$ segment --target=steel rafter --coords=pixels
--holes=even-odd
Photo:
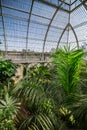
[[[84,2],[83,5],[87,11],[87,6]],[[81,2],[82,2],[82,0],[78,0]],[[86,0],[85,2],[87,2]]]
[[[60,9],[66,11],[66,12],[70,12],[70,13],[77,9],[78,8],[82,5],[87,9],[87,7],[85,3],[86,1],[87,3],[87,0],[82,0],[84,1],[80,0],[79,0],[81,3],[71,10],[68,10],[61,7]],[[43,3],[52,7],[57,8],[60,6],[55,4],[54,4],[50,2],[43,0],[37,0]],[[77,0],[75,0],[73,3],[69,4],[66,5],[70,5],[70,6],[77,2]],[[65,0],[61,1],[61,2],[66,4]]]
[[[76,39],[78,49],[79,47],[78,38],[74,29],[70,23],[68,23],[64,29],[58,41],[57,46],[57,50],[58,48],[58,47],[63,35],[66,30],[66,29],[70,27],[73,32]]]
[[[3,26],[4,38],[5,50],[5,56],[7,56],[7,51],[6,38],[6,34],[5,30],[4,17],[2,11],[2,0],[0,2],[1,10],[2,22]]]
[[[74,29],[87,25],[87,21],[85,21],[77,25],[73,26]]]
[[[46,60],[45,59],[44,52],[46,40],[48,35],[49,30],[52,22],[58,12],[60,8],[63,3],[61,4],[59,4],[61,5],[57,8],[52,17],[52,19],[51,19],[46,32],[43,45],[42,55],[42,59]]]
[[[59,6],[61,5],[57,5],[47,1],[43,0],[38,0],[40,2],[45,4],[54,8],[59,8],[64,11],[67,12],[68,12],[70,11],[61,7]],[[63,2],[60,4],[64,4],[65,3],[62,1],[64,1],[66,0],[61,1]],[[36,0],[34,0],[36,1],[38,1]]]
[[[70,6],[71,5],[64,0],[61,0],[59,1],[65,4]]]
[[[26,57],[27,59],[27,55],[28,43],[28,36],[29,32],[30,22],[32,12],[34,1],[35,0],[32,0],[31,9],[30,7],[30,12],[28,20],[27,32],[26,39]]]
[[[82,5],[85,7],[85,2],[87,2],[87,0],[83,0],[82,3],[80,0],[81,3],[74,8],[69,12],[71,12],[75,11],[77,9]],[[86,8],[87,10],[87,7]]]
[[[8,49],[7,43],[8,39],[6,39],[8,35],[7,33],[6,35],[6,31],[7,27],[5,30],[5,17],[17,19],[21,21],[23,20],[27,22],[27,25],[22,25],[27,27],[27,29],[25,37],[19,37],[21,38],[25,38],[26,42],[25,44],[26,48],[26,56],[27,58],[28,46],[28,40],[37,40],[33,38],[29,39],[29,37],[30,25],[31,21],[33,23],[35,23],[39,25],[43,25],[47,27],[47,29],[45,31],[45,37],[42,39],[36,39],[38,40],[42,40],[43,42],[43,49],[41,53],[42,55],[42,60],[44,59],[45,61],[45,49],[46,41],[48,41],[53,42],[49,40],[47,40],[48,35],[50,31],[50,28],[53,27],[53,28],[62,30],[62,32],[59,38],[60,39],[56,39],[59,40],[55,42],[57,42],[57,49],[63,36],[66,30],[68,32],[67,35],[67,44],[69,40],[69,28],[71,29],[75,37],[76,42],[78,47],[79,47],[78,40],[75,30],[75,29],[87,24],[87,21],[83,21],[85,22],[79,24],[79,23],[72,27],[71,23],[70,25],[70,20],[69,20],[67,25],[63,28],[65,29],[61,28],[63,27],[59,28],[54,25],[56,24],[52,25],[52,22],[57,14],[59,10],[61,10],[65,12],[69,13],[69,15],[74,11],[78,9],[80,6],[84,6],[84,10],[85,8],[87,11],[87,3],[86,5],[87,0],[75,0],[71,3],[69,4],[64,1],[66,0],[60,0],[61,2],[60,6],[59,3],[57,5],[53,3],[49,2],[46,0],[34,0],[30,1],[32,2],[30,6],[30,11],[28,11],[24,9],[23,10],[14,6],[8,5],[4,4],[3,0],[0,0],[1,12],[2,21],[0,22],[2,22],[3,30],[4,43],[6,55],[7,55]],[[42,7],[43,5],[44,4],[54,8],[55,9],[55,13],[54,11],[52,18],[46,17],[47,16],[42,16],[36,12],[35,13],[37,14],[33,14],[32,12],[34,4],[34,2],[37,2],[42,3]],[[14,10],[14,14],[16,10],[17,11],[19,12],[17,13],[25,13],[30,16],[25,18],[17,15],[16,16],[13,14],[9,14],[8,12],[4,13],[4,8],[7,8],[11,10]],[[67,5],[70,7],[75,4],[76,2],[77,4],[71,11],[71,7],[68,11],[68,7],[67,9],[62,8],[65,6],[62,7],[62,4]],[[36,16],[38,20],[38,17],[43,18],[43,22],[42,20],[40,21],[35,20],[37,19],[31,20],[31,17],[32,15]],[[44,22],[43,23],[44,19],[48,19],[49,20],[49,24],[48,22]],[[13,41],[19,36],[14,36],[15,39]],[[22,5],[24,4],[20,2],[21,6]],[[36,7],[40,10],[38,7],[38,6]],[[34,33],[33,31],[32,35]],[[48,9],[47,11],[49,11]],[[15,22],[14,24],[16,24]],[[77,3],[78,2],[80,3]],[[44,12],[44,9],[43,10]]]
[[[23,13],[29,14],[30,16],[30,12],[29,12],[15,8],[8,6],[2,5],[2,7],[16,11]],[[32,13],[33,16],[35,16],[43,18],[50,20],[50,18],[49,18],[35,14]],[[15,18],[17,17],[16,15]],[[5,15],[5,14],[4,13],[4,15]]]
[[[69,28],[68,26],[68,30],[67,39],[67,47],[69,43],[68,44],[69,38]],[[69,14],[68,22],[70,25],[70,12]],[[71,6],[69,6],[69,11],[71,8]],[[70,4],[71,4],[71,0],[70,0]]]
[[[76,0],[70,4],[72,5],[76,2],[78,1]]]

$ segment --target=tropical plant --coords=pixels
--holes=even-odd
[[[64,51],[63,49],[59,49],[55,52],[57,53],[52,54],[53,60],[56,65],[57,69],[58,78],[66,94],[67,95],[71,95],[69,94],[76,93],[78,90],[78,86],[79,76],[81,68],[81,62],[83,54],[84,54],[82,49],[75,50],[71,50],[64,48]]]
[[[75,130],[82,128],[87,129],[86,124],[87,118],[86,120],[87,112],[86,113],[87,106],[87,102],[86,104],[87,96],[85,95],[81,95],[83,92],[81,87],[82,83],[84,83],[86,87],[86,83],[81,81],[83,81],[84,77],[86,80],[86,75],[84,76],[86,62],[81,66],[82,57],[84,53],[81,49],[75,50],[71,50],[64,48],[66,49],[59,49],[53,54],[52,55],[53,59],[53,63],[49,64],[45,64],[32,66],[28,68],[24,67],[24,75],[23,79],[19,81],[16,85],[12,87],[12,92],[9,88],[6,94],[7,87],[5,86],[2,93],[6,92],[5,93],[5,94],[1,96],[0,103],[0,129],[5,130],[58,130],[70,130],[70,128],[77,129]],[[2,70],[7,71],[5,74],[7,80],[6,81],[14,74],[16,67],[8,65],[7,61],[4,62],[6,62],[4,66],[7,66],[7,68]],[[13,68],[13,70],[7,70],[8,66]],[[85,118],[83,124],[82,122],[83,118]],[[4,77],[3,76],[2,83],[4,79]]]
[[[58,130],[60,125],[60,129],[62,130],[66,127],[68,130],[68,123],[72,125],[69,126],[72,126],[74,121],[74,118],[70,109],[69,111],[66,106],[65,108],[63,109],[68,111],[64,116],[62,112],[61,114],[60,108],[62,110],[65,103],[62,101],[68,97],[69,101],[71,101],[72,96],[70,96],[78,92],[78,86],[79,76],[81,65],[80,67],[81,60],[82,54],[83,56],[83,52],[81,49],[77,50],[71,50],[71,51],[65,48],[65,50],[61,49],[58,49],[57,52],[52,55],[55,65],[49,66],[51,67],[44,65],[39,65],[31,67],[26,71],[24,71],[28,73],[24,73],[24,79],[20,81],[16,87],[15,86],[14,92],[19,99],[21,100],[22,104],[21,109],[21,113],[19,113],[17,121],[17,127],[20,129],[32,129],[52,130],[50,129]],[[47,122],[48,118],[51,124],[52,125],[48,126]],[[61,122],[65,123],[62,126]],[[62,108],[61,106],[62,104]],[[23,109],[23,113],[22,111]],[[70,110],[70,114],[69,112]],[[63,116],[63,120],[62,118]]]
[[[32,82],[33,80],[36,84],[40,85],[38,84],[45,86],[47,86],[50,82],[52,77],[51,72],[51,65],[49,64],[41,64],[43,65],[38,64],[30,67],[27,66],[27,69],[24,65],[24,72],[23,70],[24,78],[28,79],[26,80],[31,80],[32,78]]]
[[[16,130],[14,122],[14,120],[16,117],[16,115],[20,107],[20,103],[18,103],[16,99],[15,99],[7,93],[6,94],[4,99],[0,99],[0,129],[3,130]]]
[[[2,83],[6,85],[8,85],[8,81],[10,81],[11,77],[15,75],[17,67],[18,66],[10,61],[3,60],[1,57],[0,62],[0,83]]]
[[[84,95],[80,94],[78,95],[74,95],[74,102],[71,102],[73,103],[67,106],[71,111],[71,113],[74,117],[75,121],[75,127],[78,129],[82,129],[83,130],[87,129],[87,95]]]
[[[4,60],[1,56],[0,61],[0,98],[1,98],[5,95],[6,89],[6,88],[10,89],[10,93],[11,91],[11,90],[14,86],[14,82],[12,78],[12,76],[14,76],[16,72],[16,70],[18,66],[18,65],[15,64],[10,61],[8,61]]]
[[[87,94],[87,60],[84,59],[81,66],[80,79],[79,83],[80,93],[83,94]]]
[[[78,85],[79,87],[79,94],[77,95],[73,95],[75,96],[71,98],[74,98],[74,103],[73,101],[71,105],[69,105],[69,109],[71,109],[73,115],[74,115],[76,122],[76,127],[80,129],[84,129],[83,130],[87,129],[87,63],[86,59],[83,59],[82,65],[81,65],[80,80]]]
[[[83,61],[82,57],[84,53],[83,50],[80,49],[76,50],[70,50],[65,48],[63,49],[59,49],[55,52],[57,53],[52,54],[53,60],[54,64],[55,62],[57,74],[57,78],[61,87],[62,87],[65,93],[64,95],[63,93],[63,98],[64,98],[61,103],[59,111],[60,111],[60,115],[62,119],[63,122],[65,122],[64,127],[61,127],[64,129],[65,126],[69,127],[67,129],[70,127],[76,129],[79,128],[86,128],[85,125],[85,123],[81,123],[81,122],[83,118],[84,112],[86,116],[86,113],[83,111],[86,110],[86,105],[84,99],[80,100],[79,100],[80,98],[75,98],[78,96],[76,96],[78,93],[79,97],[80,97],[81,89],[81,83],[85,83],[81,81],[85,78],[82,75],[82,73],[85,77],[86,80],[86,70],[85,72],[84,70],[84,63],[82,66]],[[71,122],[74,121],[74,122],[75,123],[70,126],[70,118],[73,117],[73,120],[72,119]],[[74,112],[76,112],[78,116],[75,116]],[[84,118],[85,122],[86,122],[86,117],[85,120]],[[66,112],[65,110],[67,110],[67,114]],[[83,124],[84,125],[81,125],[79,124]],[[85,73],[85,75],[84,75],[84,71]],[[83,100],[83,105],[82,103]],[[79,84],[80,82],[80,86]],[[79,127],[77,126],[79,125]],[[61,94],[61,91],[60,92]],[[83,127],[80,127],[81,126]]]
[[[51,78],[50,70],[49,66],[39,65],[40,66],[36,65],[38,66],[34,66],[30,68],[29,67],[29,72],[27,72],[27,75],[25,75],[24,79],[19,82],[16,86],[13,91],[22,103],[21,110],[21,111],[17,117],[16,124],[17,128],[25,130],[28,129],[36,129],[49,130],[53,130],[55,129],[55,125],[58,128],[59,127],[57,119],[55,113],[53,111],[55,106],[53,101],[51,97],[46,94],[49,92],[46,92],[49,84],[49,82]],[[56,125],[54,124],[58,124]]]

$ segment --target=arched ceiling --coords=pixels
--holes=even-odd
[[[38,52],[42,53],[42,57],[44,57],[44,53],[53,51],[59,46],[63,46],[68,44],[66,43],[70,43],[72,47],[77,46],[78,43],[80,47],[85,47],[86,49],[87,43],[87,0],[0,0],[0,40],[2,44],[0,44],[0,49],[3,50],[7,53],[9,52],[7,51],[13,51],[32,52]]]

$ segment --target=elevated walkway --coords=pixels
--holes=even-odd
[[[1,53],[2,57],[4,57],[4,59],[9,60],[10,60],[14,63],[21,64],[25,64],[29,63],[27,64],[32,63],[51,63],[52,61],[50,57],[50,53],[45,53],[45,58],[42,57],[42,53],[30,52],[29,51],[26,55],[26,52],[22,52],[10,51],[6,53],[7,52],[3,51]]]

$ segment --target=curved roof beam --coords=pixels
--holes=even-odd
[[[0,2],[1,10],[2,22],[4,35],[4,39],[5,49],[5,57],[7,54],[7,50],[6,37],[5,26],[4,21],[4,17],[2,11],[2,0]]]
[[[48,33],[52,22],[60,8],[63,3],[62,2],[58,8],[57,8],[52,17],[52,19],[51,19],[46,32],[44,40],[42,53],[42,58],[45,59],[44,53],[45,45]]]
[[[82,2],[70,11],[72,12],[77,9],[81,6],[83,5],[86,10],[87,8],[87,7],[85,3],[87,2],[87,0],[82,0],[84,1],[80,0],[78,1]]]
[[[38,1],[45,4],[55,8],[59,8],[60,6],[59,2],[62,2],[62,4],[67,2],[64,1],[66,0],[58,0],[58,5],[54,4],[54,3],[47,0],[36,0],[34,1]],[[61,7],[61,11],[62,10],[66,12],[70,12],[68,10]],[[68,3],[67,5],[69,5]]]
[[[70,23],[68,23],[64,29],[59,39],[57,44],[57,48],[55,49],[57,49],[61,40],[63,35],[68,27],[70,27],[73,32],[76,39],[77,45],[78,49],[79,48],[78,39],[76,33],[74,29]]]
[[[28,21],[27,31],[26,40],[26,57],[27,59],[27,55],[28,43],[28,36],[29,32],[30,22],[32,11],[34,3],[34,0],[32,0],[30,11]]]
[[[82,3],[82,4],[87,11],[87,6],[85,2],[87,2],[86,0],[84,3]],[[83,0],[79,0],[81,3],[82,1]]]

